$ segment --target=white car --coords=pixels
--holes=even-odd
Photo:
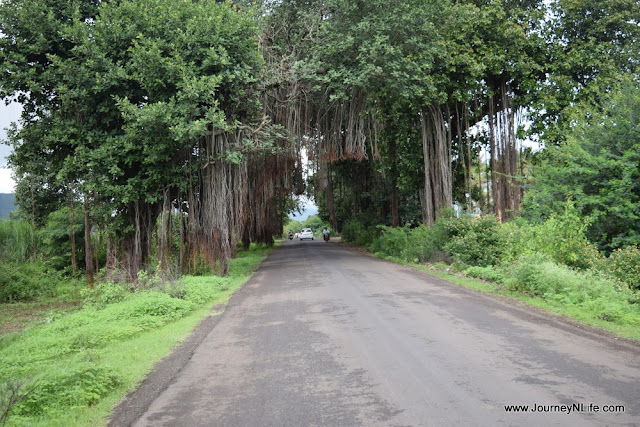
[[[300,240],[309,239],[314,240],[314,236],[313,231],[309,228],[305,228],[300,232],[299,237]]]

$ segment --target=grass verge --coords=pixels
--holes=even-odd
[[[22,397],[11,408],[6,426],[75,426],[104,425],[114,405],[146,377],[155,364],[186,338],[193,329],[207,316],[212,315],[211,307],[226,303],[235,290],[249,279],[259,264],[271,249],[253,246],[250,251],[241,253],[231,261],[229,276],[224,278],[211,276],[185,277],[178,284],[162,290],[153,290],[130,294],[117,285],[105,285],[79,310],[25,330],[0,337],[0,405],[12,396]]]
[[[504,296],[553,314],[562,316],[574,321],[611,333],[618,337],[640,342],[640,313],[625,322],[620,322],[602,319],[599,311],[591,311],[580,305],[563,304],[559,301],[548,300],[521,292],[511,291],[498,283],[475,279],[441,266],[425,265],[410,263],[402,263],[460,286],[486,293]]]

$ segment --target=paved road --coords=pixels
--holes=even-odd
[[[201,343],[176,363],[181,369],[174,379],[164,373],[164,384],[143,387],[127,409],[127,401],[116,413],[111,425],[162,426],[333,426],[379,425],[385,426],[510,425],[640,425],[640,352],[639,347],[576,327],[531,309],[461,288],[404,267],[353,252],[332,242],[294,240],[284,243],[269,256],[251,281],[235,294],[218,323],[199,329]],[[507,413],[504,405],[535,405],[551,406],[583,404],[584,412]],[[604,405],[624,405],[624,412],[604,413]],[[589,411],[589,404],[599,405],[600,412]]]

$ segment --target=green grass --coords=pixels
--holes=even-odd
[[[141,382],[156,363],[169,353],[207,316],[213,315],[210,308],[227,302],[230,297],[252,274],[270,249],[256,246],[231,261],[229,276],[224,278],[211,276],[185,277],[176,285],[166,287],[165,292],[147,291],[128,295],[121,292],[116,285],[104,285],[98,298],[90,298],[82,309],[19,333],[14,333],[0,338],[0,386],[14,380],[26,379],[35,388],[13,410],[6,425],[61,426],[73,425],[78,426],[104,424],[114,405]]]

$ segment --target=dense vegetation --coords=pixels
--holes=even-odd
[[[108,298],[124,299],[120,308],[83,308],[80,318],[98,318],[111,310],[139,314],[137,303],[167,308],[167,313],[188,313],[194,307],[184,286],[164,293],[148,292],[149,283],[171,283],[183,274],[230,273],[234,254],[255,242],[270,245],[283,229],[329,226],[346,241],[367,246],[373,253],[405,262],[446,264],[471,276],[493,281],[506,291],[575,308],[607,323],[638,325],[640,278],[640,4],[635,0],[409,0],[266,0],[257,2],[145,0],[4,0],[0,5],[0,98],[23,104],[21,123],[8,133],[13,152],[9,161],[17,177],[16,202],[20,208],[10,221],[0,222],[0,302],[79,299],[83,272],[90,289],[95,281],[110,283]],[[40,384],[64,384],[78,391],[91,378],[104,378],[104,385],[57,403],[48,402],[57,386],[37,390],[49,409],[91,403],[119,385],[120,377],[107,369],[87,370],[80,363],[77,372],[60,372]],[[70,354],[157,327],[174,315],[134,316],[136,320],[111,332],[79,331],[75,340],[51,351]],[[320,214],[302,223],[284,223],[304,193],[318,204]],[[36,414],[45,409],[22,402],[14,414]],[[3,368],[2,376],[25,378],[16,363]]]
[[[638,244],[636,118],[639,17],[640,7],[634,0],[485,1],[351,1],[175,2],[167,0],[110,2],[9,0],[0,5],[1,97],[23,103],[22,126],[9,134],[14,151],[10,161],[18,177],[17,202],[34,229],[44,226],[49,215],[64,208],[84,219],[70,228],[71,259],[81,258],[74,236],[83,227],[84,269],[90,282],[96,269],[126,272],[130,281],[142,270],[191,272],[206,266],[225,272],[238,241],[271,243],[295,202],[291,195],[307,192],[319,204],[321,217],[339,232],[347,221],[359,220],[364,226],[433,224],[443,211],[455,205],[469,212],[494,213],[500,222],[523,214],[532,221],[543,221],[572,196],[580,213],[593,219],[587,230],[588,238],[606,252]],[[101,236],[105,250],[104,259],[94,253],[94,236]],[[532,152],[534,140],[549,149]]]

